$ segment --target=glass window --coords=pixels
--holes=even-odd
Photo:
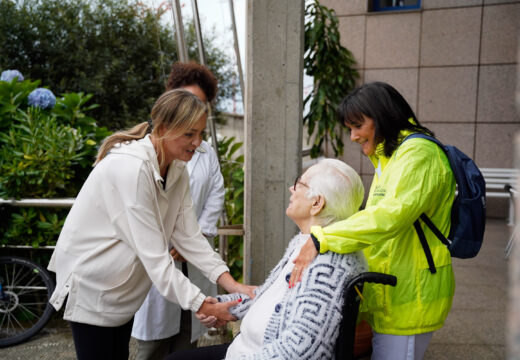
[[[372,0],[372,11],[397,11],[401,10],[420,9],[421,1],[419,0]]]

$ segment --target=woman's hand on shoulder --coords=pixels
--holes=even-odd
[[[292,261],[295,265],[291,274],[289,281],[289,288],[295,286],[296,282],[301,281],[302,275],[304,271],[315,258],[318,254],[316,247],[310,236],[300,250],[300,252],[296,259]]]

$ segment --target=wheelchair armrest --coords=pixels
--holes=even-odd
[[[350,359],[354,359],[354,341],[356,325],[359,309],[359,298],[354,286],[358,286],[361,292],[364,283],[376,283],[386,285],[395,286],[397,282],[397,278],[395,276],[387,274],[374,272],[366,272],[358,275],[349,281],[345,288],[343,296],[344,300],[342,312],[343,318],[340,327],[339,336],[336,345],[335,354],[337,360]]]

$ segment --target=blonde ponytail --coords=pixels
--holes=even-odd
[[[147,132],[149,125],[146,121],[142,123],[138,124],[126,131],[121,131],[113,134],[104,140],[98,152],[94,165],[100,162],[115,145],[126,141],[137,140],[144,138]]]
[[[94,166],[101,161],[115,145],[123,142],[142,139],[151,131],[151,135],[158,141],[158,147],[156,150],[159,155],[159,164],[162,168],[164,160],[164,140],[168,138],[174,138],[179,137],[196,123],[207,111],[206,105],[190,92],[179,89],[166,91],[158,98],[153,107],[151,113],[151,123],[144,122],[137,125],[126,131],[118,132],[110,136],[105,140],[100,148]],[[161,134],[158,129],[162,129]]]

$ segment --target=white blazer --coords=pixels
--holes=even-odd
[[[223,208],[225,191],[223,179],[217,157],[212,147],[204,140],[186,166],[190,176],[190,189],[196,214],[202,231],[213,247],[213,238],[217,233],[217,222]],[[161,295],[153,285],[148,295],[135,316],[132,331],[132,337],[147,341],[164,339],[179,334],[180,328],[181,308],[176,304],[170,302]],[[208,296],[217,296],[217,287],[207,280],[201,272],[192,264],[188,262],[188,276],[191,282],[196,285]],[[192,313],[191,342],[195,341],[207,330]],[[181,268],[180,262],[176,262],[177,269]]]
[[[156,154],[150,139],[148,135],[142,139],[117,146],[95,167],[87,179],[67,217],[48,268],[56,273],[57,285],[50,301],[58,311],[68,295],[64,316],[66,320],[100,326],[119,326],[129,321],[141,305],[153,282],[160,293],[170,301],[180,304],[182,308],[197,311],[206,297],[197,286],[193,285],[175,266],[168,250],[173,246],[190,262],[199,268],[206,277],[215,282],[222,273],[229,270],[218,254],[211,247],[199,228],[189,192],[189,177],[183,161],[174,161],[169,168],[165,188],[163,185]]]

